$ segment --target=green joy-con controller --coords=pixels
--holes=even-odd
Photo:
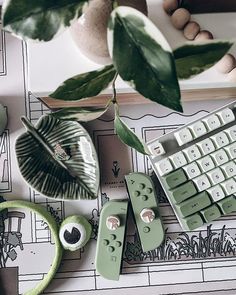
[[[122,201],[115,201],[113,200],[106,203],[102,209],[100,217],[97,244],[95,262],[96,260],[96,269],[99,274],[103,277],[110,280],[119,280],[123,250],[126,225],[128,209],[128,200]]]
[[[126,183],[129,195],[131,202],[133,213],[139,236],[142,247],[144,252],[153,250],[159,246],[162,242],[164,238],[164,232],[158,209],[157,199],[155,193],[155,189],[152,181],[150,177],[143,173],[131,173],[125,176]]]

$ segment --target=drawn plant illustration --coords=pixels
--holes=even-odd
[[[99,213],[97,209],[95,207],[92,211],[92,216],[89,220],[89,221],[92,226],[92,232],[91,239],[97,240],[95,239],[97,239],[98,232],[99,220]]]
[[[132,242],[128,241],[126,245],[124,260],[130,264],[139,262],[156,261],[177,260],[206,259],[219,257],[234,256],[236,255],[236,235],[231,233],[231,229],[226,229],[225,224],[220,230],[212,230],[212,225],[209,225],[206,230],[193,233],[189,232],[177,233],[169,233],[167,228],[165,232],[165,239],[160,247],[152,251],[146,252],[147,253],[142,252],[141,245],[136,234],[134,236]]]
[[[6,209],[1,212],[0,213],[0,268],[5,268],[8,260],[14,261],[17,257],[17,255],[16,248],[19,247],[21,251],[22,249],[23,251],[22,236],[22,235],[20,231],[21,225],[21,221],[24,217],[25,219],[25,214],[21,212],[14,211],[10,212]],[[5,221],[8,219],[12,219],[17,217],[18,221],[17,230],[13,231],[12,229],[11,231],[11,224],[9,220],[8,230],[7,228],[6,230]],[[6,201],[0,195],[0,203]]]

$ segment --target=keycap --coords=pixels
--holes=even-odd
[[[205,209],[201,210],[201,213],[204,218],[204,219],[206,222],[210,222],[221,217],[221,213],[217,205],[214,204],[209,207]]]
[[[216,203],[219,205],[219,206],[223,214],[228,214],[233,212],[236,211],[236,199],[232,196],[226,198]]]
[[[236,157],[236,143],[232,143],[234,144],[231,144],[224,148],[228,155],[229,155],[230,159],[235,159]]]
[[[228,162],[225,164],[221,166],[221,168],[223,171],[226,177],[228,178],[232,177],[236,175],[236,165],[234,161],[229,161],[231,162]]]
[[[220,123],[219,117],[214,114],[212,115],[210,115],[203,119],[202,120],[206,125],[209,131],[215,130],[216,129],[220,127],[221,125],[221,121]]]
[[[183,151],[186,156],[186,157],[190,163],[191,162],[194,161],[200,158],[201,157],[201,153],[197,145],[194,145],[190,147],[183,150]]]
[[[183,128],[178,131],[174,133],[174,135],[179,145],[180,146],[181,146],[193,140],[193,137],[189,129],[187,128]]]
[[[211,157],[210,156],[206,156],[202,158],[197,161],[198,165],[199,165],[201,170],[204,172],[210,171],[211,170],[215,168],[215,165]]]
[[[192,131],[192,135],[193,134],[195,138],[197,138],[207,133],[207,130],[203,122],[199,121],[198,121],[193,124],[188,126],[188,128]]]
[[[235,120],[235,117],[233,111],[229,108],[225,108],[225,109],[221,111],[216,113],[216,114],[220,119],[220,121],[224,124],[230,123],[231,122]]]
[[[201,173],[201,172],[197,164],[198,163],[193,162],[195,163],[191,163],[183,167],[184,170],[189,179],[195,178],[196,177],[200,175]]]
[[[170,195],[174,203],[176,204],[180,203],[193,196],[198,193],[192,181],[188,181],[188,182],[170,191]]]
[[[211,158],[212,157],[214,161],[217,166],[221,165],[227,162],[228,162],[229,158],[227,154],[224,149],[221,149],[211,154]]]
[[[215,185],[225,180],[224,174],[223,173],[221,169],[220,168],[216,168],[207,173],[207,175],[209,178],[212,184]]]
[[[203,225],[203,221],[201,217],[197,212],[196,214],[194,214],[188,217],[184,218],[181,219],[184,227],[185,229],[191,231]]]
[[[203,175],[197,177],[193,179],[194,182],[196,186],[198,191],[200,192],[209,188],[210,187],[211,187],[210,181],[209,180],[207,176],[208,175],[203,174]]]
[[[225,194],[221,186],[219,185],[217,185],[212,187],[208,189],[207,190],[207,191],[214,202],[216,202],[224,198],[225,198]]]
[[[164,159],[156,163],[155,164],[155,165],[160,175],[163,176],[171,172],[172,170],[173,172],[173,167],[169,159]]]
[[[184,156],[183,152],[180,151],[180,152],[174,154],[169,157],[169,158],[173,164],[176,169],[181,167],[187,164],[187,161],[185,155]]]
[[[206,191],[201,193],[191,198],[186,200],[179,204],[177,204],[175,205],[176,209],[181,217],[186,217],[195,213],[210,205],[211,205],[211,201]]]
[[[204,155],[206,155],[215,151],[215,147],[211,139],[209,138],[206,139],[198,143],[197,144],[200,149],[201,153]]]
[[[212,141],[213,141],[217,148],[220,148],[225,146],[229,144],[229,139],[226,133],[222,132],[220,132],[210,137]]]
[[[223,131],[228,135],[228,136],[231,142],[232,140],[232,142],[236,141],[236,125],[233,126]]]
[[[166,153],[164,148],[162,144],[163,143],[158,142],[160,141],[156,141],[148,145],[148,148],[152,156],[158,156],[162,155]]]
[[[169,188],[170,189],[174,188],[183,183],[187,181],[187,178],[183,170],[181,169],[179,169],[173,172],[162,178],[164,179],[166,183]]]
[[[226,195],[230,195],[236,193],[236,181],[232,178],[230,179],[225,181],[221,183],[221,185],[223,189],[226,194]]]

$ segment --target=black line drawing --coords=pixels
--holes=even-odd
[[[169,233],[167,228],[165,232],[165,239],[160,247],[152,251],[144,253],[142,250],[137,234],[134,234],[132,242],[128,241],[126,245],[125,255],[124,260],[130,264],[135,264],[138,262],[142,263],[160,261],[187,260],[207,259],[223,257],[234,257],[236,253],[236,237],[234,229],[227,229],[225,225],[220,230],[212,230],[212,224],[208,225],[206,230],[193,233],[182,232],[178,233]]]
[[[0,290],[1,294],[13,294],[18,295],[18,267],[8,267],[7,263],[9,260],[14,261],[17,259],[17,249],[23,251],[24,247],[23,248],[21,228],[22,221],[25,217],[25,214],[23,212],[15,211],[10,212],[6,209],[0,213],[0,279],[1,283]],[[0,202],[6,201],[0,196]],[[16,226],[15,228],[14,223]]]
[[[11,192],[12,188],[11,166],[10,155],[10,143],[9,130],[5,130],[1,136],[0,137],[0,193],[7,192]]]
[[[113,161],[113,166],[112,171],[115,178],[117,178],[119,174],[120,170],[119,164],[118,161]]]
[[[1,20],[0,23],[0,76],[6,76],[7,73],[6,68],[6,46],[5,33],[1,28]]]

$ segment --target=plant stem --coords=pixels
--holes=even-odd
[[[117,77],[118,77],[118,73],[117,72],[113,80],[112,85],[113,94],[112,98],[112,102],[113,104],[117,104],[117,94],[115,85]]]
[[[112,7],[113,11],[117,6],[118,8],[118,4],[116,0],[113,0],[112,3]]]

